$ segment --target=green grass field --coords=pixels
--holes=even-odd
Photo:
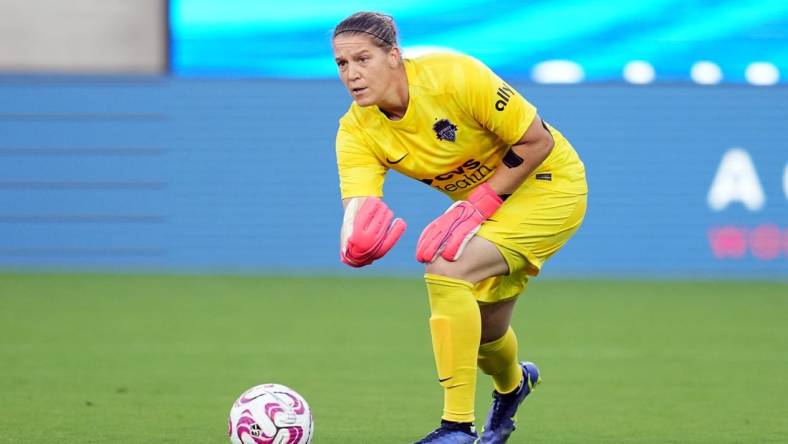
[[[294,387],[309,400],[315,417],[315,443],[411,443],[438,424],[442,396],[434,374],[423,284],[420,279],[68,275],[0,274],[0,443],[226,443],[226,416],[237,394],[256,383],[277,382]],[[520,338],[521,356],[539,363],[546,382],[524,403],[521,426],[510,443],[788,443],[788,284],[749,282],[536,281],[520,300],[513,323]],[[477,401],[479,424],[487,411],[491,383],[481,376]]]

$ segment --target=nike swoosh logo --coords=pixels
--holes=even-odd
[[[447,377],[449,378],[439,379],[438,379],[440,383],[447,381],[453,377]]]
[[[406,157],[407,157],[409,153],[406,153],[399,159],[395,161],[391,160],[386,157],[386,161],[390,164],[396,164],[400,162]]]

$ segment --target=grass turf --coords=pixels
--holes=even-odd
[[[0,274],[0,443],[52,442],[67,443],[226,443],[226,416],[235,397],[249,386],[273,381],[295,387],[310,402],[316,422],[314,443],[412,443],[437,425],[443,396],[435,380],[423,284],[418,279]],[[785,283],[731,282],[534,281],[519,302],[513,322],[520,340],[521,356],[539,363],[546,381],[524,405],[521,426],[510,443],[784,443],[788,437],[788,287]],[[477,397],[478,424],[482,422],[488,406],[491,383],[482,376]]]

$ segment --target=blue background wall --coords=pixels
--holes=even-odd
[[[350,102],[338,81],[198,80],[167,78],[4,78],[0,79],[0,267],[19,269],[95,269],[236,272],[258,271],[329,272],[343,269],[336,256],[341,216],[333,144],[337,121]],[[783,180],[788,159],[788,88],[736,87],[537,86],[514,83],[540,109],[540,113],[572,141],[586,163],[591,194],[586,222],[575,238],[545,268],[545,275],[648,276],[788,276],[788,201]],[[398,247],[366,273],[419,271],[413,258],[415,242],[422,227],[449,203],[422,183],[391,174],[385,189],[388,204],[410,224]],[[723,154],[734,146],[749,152],[766,196],[765,208],[754,212],[737,203],[715,213],[705,200]],[[734,228],[746,244],[746,252],[717,259],[710,245],[709,232],[720,227]],[[752,231],[758,226],[777,231],[778,255],[758,260],[753,253]]]

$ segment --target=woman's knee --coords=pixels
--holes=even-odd
[[[462,264],[457,262],[450,262],[440,257],[433,262],[426,264],[425,269],[426,273],[436,275],[452,278],[454,279],[467,280],[468,274],[466,270],[464,270]]]

